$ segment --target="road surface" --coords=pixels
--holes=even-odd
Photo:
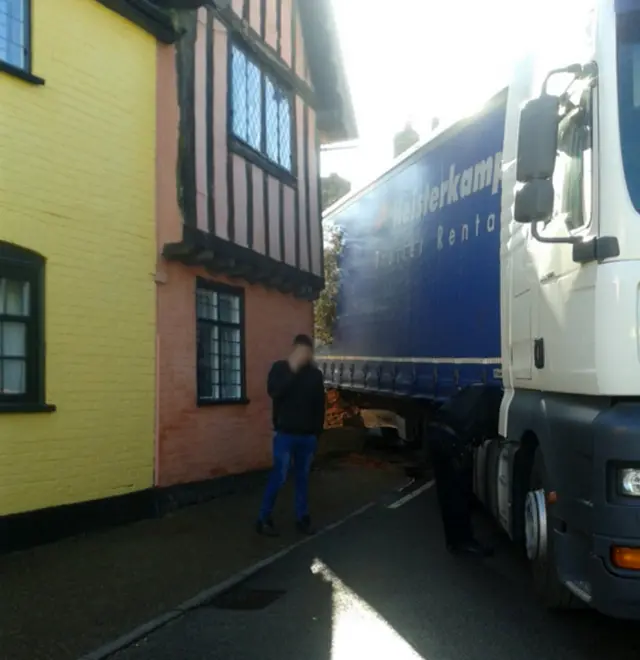
[[[539,609],[530,596],[526,567],[508,543],[481,521],[480,536],[497,544],[496,558],[484,561],[454,558],[445,552],[432,488],[398,506],[390,507],[400,496],[381,503],[356,518],[302,546],[218,600],[192,612],[117,655],[117,660],[286,660],[354,660],[362,658],[391,660],[603,660],[637,660],[640,655],[640,641],[637,625],[609,620],[588,611],[553,616]]]

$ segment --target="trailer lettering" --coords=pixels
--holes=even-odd
[[[448,180],[446,180],[441,182],[440,189],[440,208],[444,207],[446,197],[446,193],[448,186]]]
[[[427,213],[428,201],[428,190],[426,190],[419,195],[419,200],[418,215],[415,220],[420,220]]]
[[[384,200],[384,208],[388,208],[390,212],[381,213],[375,226],[378,231],[386,227],[398,227],[419,223],[428,215],[468,197],[473,194],[490,188],[492,195],[498,194],[501,186],[502,152],[500,151],[466,168],[461,172],[457,172],[455,163],[450,164],[447,178],[434,185],[427,182],[411,191],[404,190],[394,199]],[[476,226],[476,237],[480,229]]]
[[[464,170],[461,181],[460,190],[460,197],[463,199],[467,197],[472,194],[473,175],[474,167],[469,168]]]
[[[476,164],[474,170],[474,179],[473,192],[476,192],[491,184],[493,169],[493,157],[488,157],[487,159]]]
[[[406,261],[421,257],[423,250],[423,241],[417,241],[396,250],[378,250],[375,254],[375,262],[376,268],[390,267]]]
[[[451,204],[458,201],[458,188],[460,177],[460,175],[455,173],[455,165],[451,165],[449,170],[448,189],[448,193],[447,204]]]
[[[421,211],[422,205],[422,201],[420,195],[416,195],[415,192],[412,199],[412,221],[417,221],[422,215]]]
[[[422,209],[422,217],[426,216],[428,212],[428,208],[430,189],[429,185],[427,184],[424,188],[423,202]]]
[[[435,212],[438,207],[438,201],[439,189],[436,187],[432,187],[430,194],[430,199],[429,208],[431,212]]]
[[[470,240],[470,229],[468,223],[463,223],[458,231],[456,228],[450,228],[447,236],[448,246],[453,247],[458,239],[461,244]],[[479,237],[481,232],[482,227],[486,233],[491,233],[495,231],[496,227],[496,214],[493,213],[488,215],[485,222],[477,213],[475,220],[475,237]],[[444,243],[445,227],[438,224],[436,236],[436,247],[439,252],[444,248]]]

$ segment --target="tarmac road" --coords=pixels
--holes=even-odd
[[[637,624],[612,621],[587,610],[554,616],[540,609],[531,599],[526,567],[508,543],[482,523],[480,536],[497,544],[496,558],[484,561],[454,558],[445,553],[433,488],[396,508],[389,508],[391,501],[382,503],[332,531],[300,547],[221,598],[182,617],[117,655],[117,660],[205,660],[216,659],[251,660],[346,660],[367,659],[420,660],[637,660],[640,656],[640,637]]]

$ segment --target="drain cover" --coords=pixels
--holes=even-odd
[[[251,589],[233,589],[217,596],[207,603],[206,607],[229,610],[252,611],[265,609],[284,595],[287,591],[281,590]]]

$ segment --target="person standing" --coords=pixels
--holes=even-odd
[[[474,538],[471,515],[473,468],[472,446],[481,444],[485,439],[497,437],[498,431],[498,417],[502,392],[500,388],[488,386],[471,386],[465,388],[444,403],[427,427],[427,436],[436,484],[436,488],[447,548],[453,554],[469,555],[484,558],[493,555],[493,549],[482,545]]]
[[[314,365],[313,341],[308,335],[297,335],[294,340],[292,351],[287,360],[278,361],[274,363],[268,376],[267,389],[273,404],[273,466],[264,495],[256,527],[257,533],[268,536],[276,536],[278,532],[273,522],[272,513],[278,494],[285,482],[292,460],[295,474],[295,511],[297,528],[303,534],[313,534],[308,507],[308,486],[310,470],[317,446],[317,440],[323,429],[325,412],[325,396],[322,372]]]

